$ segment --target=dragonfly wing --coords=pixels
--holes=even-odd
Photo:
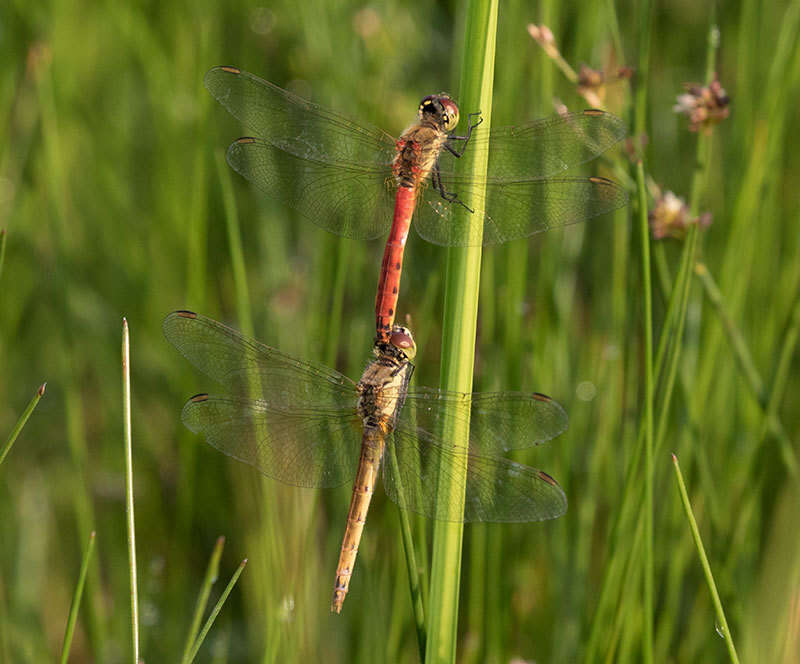
[[[268,141],[254,138],[240,138],[229,147],[226,157],[230,166],[265,192],[285,201],[308,219],[330,232],[354,239],[374,239],[384,234],[391,222],[396,187],[389,167],[378,168],[327,162],[316,159],[302,158],[276,147]]]
[[[202,434],[210,445],[227,455],[251,465],[265,475],[291,485],[306,487],[335,487],[354,479],[357,467],[360,447],[359,420],[354,411],[311,409],[286,410],[274,407],[265,401],[233,397],[211,396],[203,394],[191,398],[183,408],[182,421],[194,433]]]
[[[482,132],[480,125],[475,129],[468,145],[468,151],[489,147],[488,174],[490,178],[513,181],[534,178],[545,178],[558,174],[571,167],[590,161],[625,138],[627,132],[625,124],[620,118],[600,110],[591,109],[582,111],[560,114],[516,126],[505,126],[493,128],[488,132]],[[444,151],[439,162],[443,171],[452,171],[455,158]],[[457,140],[453,146],[459,148]]]
[[[492,456],[516,449],[523,449],[549,441],[567,430],[568,422],[567,414],[557,402],[544,394],[516,392],[469,393],[451,392],[423,387],[408,391],[405,404],[398,417],[398,425],[412,431],[418,428],[436,435],[458,424],[470,423],[469,453]]]
[[[494,180],[481,182],[442,173],[441,180],[446,191],[457,196],[459,200],[470,202],[471,212],[459,203],[446,200],[432,187],[427,188],[417,210],[415,225],[418,233],[431,243],[448,246],[466,246],[493,245],[530,236],[543,231],[584,221],[622,207],[627,203],[628,197],[623,188],[610,180],[600,177],[538,179],[514,181],[502,181]]]
[[[198,369],[224,386],[239,397],[262,401],[269,407],[277,409],[320,409],[324,412],[335,411],[355,412],[358,395],[355,383],[345,376],[329,368],[298,360],[275,349],[248,338],[221,323],[196,313],[185,311],[177,311],[168,315],[163,324],[163,331],[168,341]]]
[[[234,116],[255,134],[276,146],[299,157],[322,161],[377,166],[390,164],[395,152],[395,140],[385,132],[372,126],[356,123],[334,112],[307,101],[290,92],[247,72],[231,67],[214,67],[205,75],[204,82],[209,92]]]
[[[414,431],[401,427],[394,431],[384,456],[383,478],[387,495],[402,508],[439,520],[463,522],[519,522],[536,521],[556,518],[566,511],[567,502],[564,492],[555,480],[544,472],[501,458],[486,457],[469,453],[462,447],[444,447],[430,433],[420,430]],[[463,496],[463,504],[453,496]]]

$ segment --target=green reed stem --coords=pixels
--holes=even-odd
[[[647,221],[647,199],[644,184],[644,173],[641,156],[636,169],[639,199],[639,210],[642,239],[642,262],[644,282],[645,368],[645,472],[644,476],[645,498],[643,504],[645,524],[644,589],[644,606],[643,661],[647,664],[653,663],[653,621],[654,617],[653,600],[654,573],[653,556],[653,495],[653,424],[652,419],[653,397],[652,290],[651,282],[649,232]],[[655,4],[649,0],[643,0],[639,7],[640,35],[634,109],[634,132],[636,140],[643,137],[647,130],[647,105],[650,63],[651,34]]]
[[[187,662],[192,663],[219,613],[242,572],[247,564],[248,560],[244,559],[240,564],[217,602],[212,610],[189,655]]]
[[[425,625],[425,596],[416,556],[409,514],[398,506],[397,511],[400,519],[402,540],[407,568],[409,585],[420,654],[420,661],[425,661],[426,630]],[[398,476],[396,453],[394,445],[389,445],[387,450],[385,463],[390,464],[393,468],[392,472]],[[407,503],[403,497],[405,489],[398,483],[398,494],[400,498],[398,505]],[[421,486],[416,489],[421,491]]]
[[[419,568],[416,557],[409,516],[406,510],[398,508],[397,512],[400,519],[403,546],[407,568],[411,598],[414,615],[414,620],[421,662],[425,661],[426,632],[424,599],[419,572]]]
[[[127,320],[123,317],[122,334],[122,372],[123,420],[126,475],[125,474],[127,529],[130,586],[131,616],[132,648],[132,664],[139,664],[138,592],[137,587],[137,578],[134,507],[132,455],[131,401],[130,378],[130,338]]]
[[[208,603],[212,585],[216,582],[218,575],[219,564],[224,546],[225,540],[224,536],[220,536],[217,540],[213,549],[196,604],[189,631],[187,635],[181,660],[182,664],[188,664],[191,651],[193,645],[196,641],[202,618]]]
[[[653,457],[653,400],[654,390],[653,367],[652,293],[650,254],[650,238],[648,225],[647,202],[643,163],[639,160],[636,170],[638,188],[643,280],[645,344],[645,469],[645,498],[644,502],[645,554],[644,559],[645,647],[646,659],[652,661],[653,633],[654,579],[653,524],[653,484],[654,480]]]
[[[645,135],[647,128],[647,96],[649,79],[650,57],[650,47],[654,10],[654,3],[649,0],[644,0],[639,5],[639,27],[640,31],[639,52],[636,87],[634,97],[634,138],[638,140]]]
[[[739,664],[739,660],[718,592],[693,512],[676,454],[672,454],[672,459],[682,501],[703,569],[712,597],[719,625],[722,631],[722,635],[727,647],[730,659],[733,664]]]
[[[479,246],[451,248],[447,251],[442,348],[441,387],[446,390],[471,392],[472,386],[480,275],[481,250]],[[434,528],[433,555],[430,589],[430,602],[426,664],[449,664],[456,660],[457,631],[463,524],[458,522],[436,521]],[[464,114],[479,108],[484,122],[478,130],[488,134],[491,121],[494,61],[498,5],[497,0],[471,0],[467,3],[459,98]],[[459,162],[460,172],[484,181],[488,162],[488,149],[469,149]],[[447,479],[454,469],[439,474],[439,499],[463,505],[464,476]],[[469,422],[458,422],[441,433],[454,444],[468,439]],[[471,224],[483,224],[475,214],[469,218]],[[464,205],[474,208],[471,196]],[[458,213],[469,214],[465,208]]]
[[[45,392],[46,383],[43,383],[39,388],[16,423],[9,436],[9,437],[0,449],[0,465],[9,452],[15,441],[38,403]]]
[[[95,539],[95,531],[91,532],[87,548],[83,555],[82,562],[77,585],[72,600],[63,642],[61,656],[60,660],[61,664],[67,664],[78,613],[89,566],[94,547]]]

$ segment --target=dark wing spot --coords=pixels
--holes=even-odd
[[[538,471],[539,476],[545,481],[550,484],[554,486],[558,486],[557,482],[553,478],[543,471]]]

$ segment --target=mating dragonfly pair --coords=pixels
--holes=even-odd
[[[401,507],[439,520],[517,522],[552,519],[566,512],[566,497],[557,482],[545,472],[506,460],[501,454],[545,442],[566,430],[568,418],[559,404],[539,393],[462,394],[424,388],[409,389],[416,349],[411,331],[394,324],[405,243],[412,218],[420,236],[434,243],[448,246],[496,244],[603,214],[624,205],[628,198],[618,185],[602,177],[552,177],[569,167],[590,160],[625,137],[621,120],[597,109],[561,115],[520,126],[494,129],[481,136],[479,112],[470,115],[466,135],[454,135],[459,119],[458,105],[446,94],[423,98],[416,121],[396,140],[380,129],[358,124],[234,67],[216,67],[207,73],[205,83],[212,95],[259,137],[240,138],[228,148],[228,164],[265,191],[282,196],[304,216],[330,231],[350,238],[375,239],[391,227],[383,259],[376,300],[376,340],[371,361],[357,383],[331,369],[294,359],[201,315],[186,311],[173,312],[164,322],[165,336],[192,364],[226,388],[223,396],[196,395],[184,406],[182,418],[186,426],[216,448],[287,484],[309,487],[332,487],[355,481],[337,572],[331,610],[339,612],[346,596],[370,500],[383,462],[383,482],[387,495]],[[487,178],[458,176],[453,161],[478,144],[489,152]],[[469,425],[468,441],[459,445],[441,436],[459,425]],[[449,500],[437,489],[444,483],[451,488]]]

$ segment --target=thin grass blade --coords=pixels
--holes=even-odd
[[[739,660],[714,579],[693,512],[676,454],[672,454],[672,458],[674,469],[680,492],[681,498],[695,543],[703,570],[709,587],[717,616],[719,628],[728,650],[730,661],[734,664],[739,664]]]
[[[60,662],[66,664],[68,660],[79,608],[92,554],[94,549],[95,539],[95,532],[93,531],[90,536],[88,544],[83,556],[78,580],[71,604],[70,610],[65,632]]]
[[[216,581],[218,577],[219,562],[223,551],[225,540],[224,536],[220,536],[217,540],[211,555],[204,579],[203,580],[190,627],[185,644],[181,662],[185,664],[190,661],[189,658],[192,647],[196,640],[200,627],[203,615],[207,606],[212,586]]]
[[[40,386],[10,433],[9,437],[0,449],[0,465],[9,452],[15,441],[38,403],[45,392],[46,382]]]
[[[132,649],[132,660],[135,664],[139,663],[139,641],[137,575],[135,536],[132,454],[131,399],[130,380],[130,338],[127,320],[123,317],[122,336],[122,367],[123,421],[126,474],[126,505],[129,571],[130,585]]]
[[[187,662],[190,664],[194,659],[210,629],[242,572],[247,564],[248,560],[244,559],[235,572],[222,594],[220,598],[212,610],[189,655]]]

